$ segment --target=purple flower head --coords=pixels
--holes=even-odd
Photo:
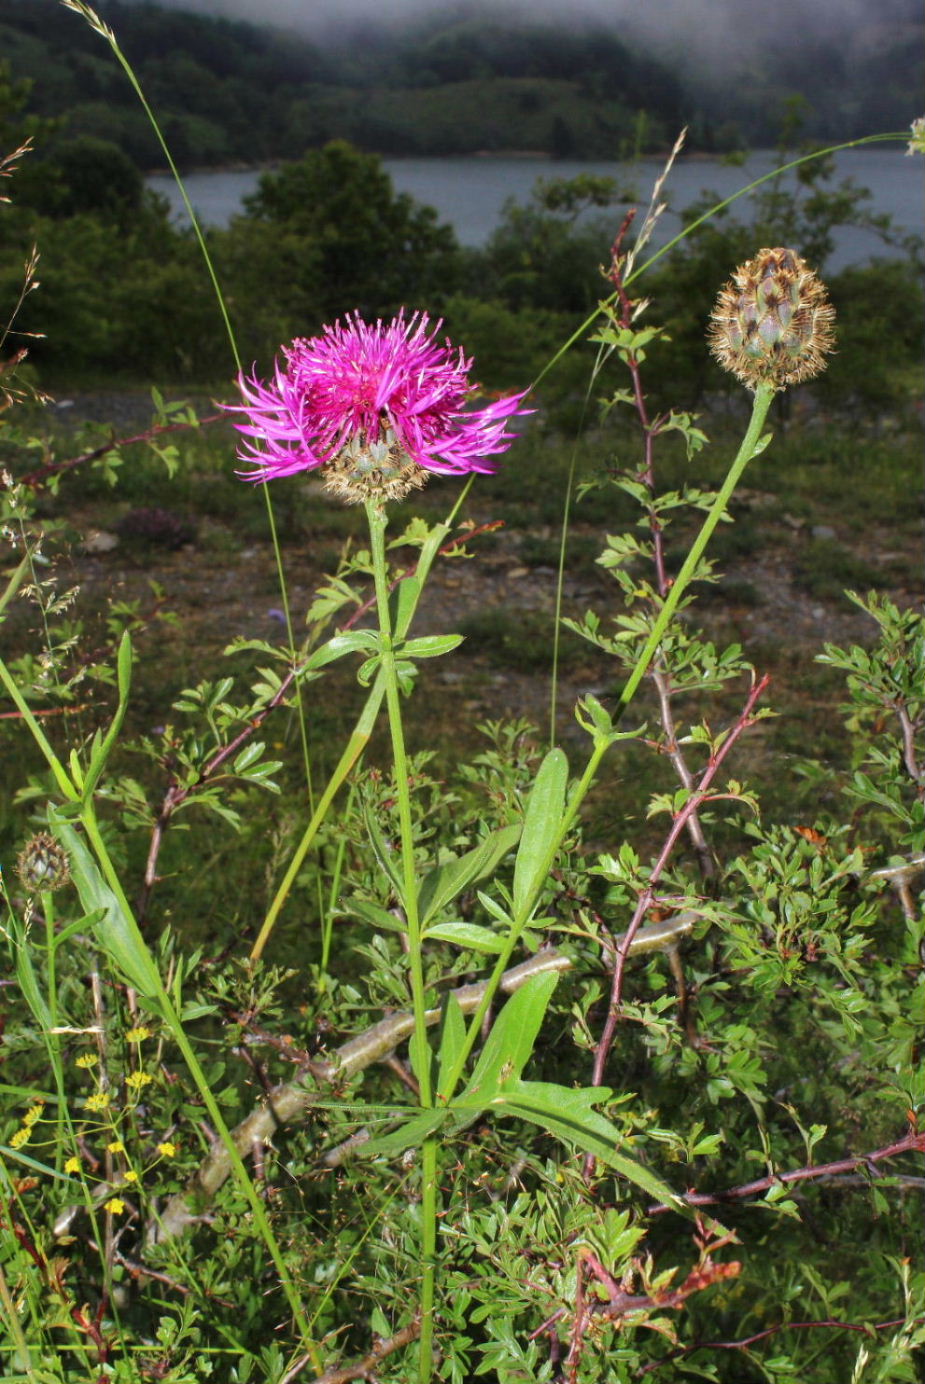
[[[448,342],[435,341],[440,322],[432,325],[424,312],[405,319],[403,310],[391,323],[366,324],[356,313],[307,340],[299,338],[283,350],[285,369],[277,362],[273,380],[265,385],[255,377],[238,377],[244,404],[227,406],[247,419],[235,425],[244,438],[237,456],[253,468],[241,475],[260,482],[324,467],[327,487],[347,500],[358,501],[369,497],[398,498],[426,481],[428,472],[453,475],[492,471],[492,458],[507,449],[513,437],[505,428],[510,417],[530,411],[520,407],[524,393],[501,398],[480,409],[466,410],[471,362]]]

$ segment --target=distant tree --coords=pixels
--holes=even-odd
[[[566,313],[587,313],[602,295],[603,287],[599,266],[606,260],[613,229],[612,221],[580,219],[588,210],[610,206],[620,196],[613,179],[581,174],[574,179],[538,180],[528,204],[508,201],[499,224],[481,254],[469,263],[477,265],[470,283],[471,293],[498,299],[511,309],[533,308]]]
[[[363,154],[344,141],[335,141],[260,179],[258,191],[246,201],[245,223],[262,223],[302,239],[306,250],[301,263],[292,265],[296,278],[290,287],[315,302],[323,318],[330,319],[356,308],[367,315],[392,312],[403,305],[437,309],[459,283],[459,253],[452,228],[439,223],[434,209],[416,203],[406,194],[397,194],[377,155]],[[239,224],[228,235],[253,235],[253,226]],[[272,236],[266,250],[272,255]]]
[[[90,212],[124,225],[140,210],[144,189],[143,176],[130,158],[114,142],[82,136],[56,144],[46,158],[31,160],[24,165],[17,191],[18,198],[43,214],[60,219]]]

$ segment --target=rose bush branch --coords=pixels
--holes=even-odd
[[[651,418],[642,380],[641,364],[645,357],[645,350],[627,345],[619,349],[621,358],[630,374],[632,403],[643,439],[643,463],[636,478],[644,486],[649,498],[646,509],[651,540],[656,592],[662,602],[672,585],[665,566],[664,527],[655,504],[655,441],[672,423],[670,415]],[[623,340],[628,343],[634,336],[634,323],[643,304],[631,299],[624,280],[626,257],[622,250],[623,241],[632,223],[632,216],[627,215],[612,246],[610,267],[607,276],[613,288],[613,298],[604,311],[617,327]],[[693,787],[693,777],[677,737],[672,706],[672,683],[663,653],[659,652],[652,661],[650,675],[656,689],[666,751],[682,785],[690,791]],[[704,879],[716,873],[714,859],[701,826],[698,814],[694,812],[689,817],[687,827]]]
[[[682,1198],[689,1206],[703,1206],[727,1204],[757,1196],[776,1187],[823,1179],[831,1179],[866,1168],[874,1168],[881,1163],[911,1153],[925,1153],[925,1134],[912,1130],[909,1134],[890,1144],[860,1155],[771,1175],[735,1187],[714,1192],[684,1194]],[[647,1214],[660,1216],[673,1208],[656,1203],[648,1208]]]
[[[738,739],[755,721],[755,708],[770,680],[766,675],[752,687],[741,712],[726,734],[716,740],[709,760],[700,777],[696,787],[674,816],[674,820],[644,888],[639,895],[632,919],[622,939],[615,949],[615,959],[607,1017],[595,1053],[592,1078],[593,1085],[601,1085],[619,1020],[625,964],[634,938],[646,915],[657,899],[656,885],[664,872],[680,837],[686,828],[689,818],[703,802],[728,795],[711,793],[712,785],[724,761]]]
[[[94,462],[111,453],[132,445],[151,443],[154,439],[170,433],[206,427],[212,424],[225,421],[223,412],[169,423],[158,423],[138,434],[112,439],[98,446],[69,459],[50,461],[19,478],[19,483],[31,487],[37,487],[50,478]]]

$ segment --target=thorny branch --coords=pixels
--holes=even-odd
[[[373,1381],[376,1368],[386,1357],[414,1342],[420,1336],[420,1319],[417,1315],[411,1323],[391,1337],[377,1341],[369,1353],[360,1360],[348,1365],[328,1370],[314,1380],[311,1384],[347,1384],[358,1379]],[[289,1384],[310,1361],[310,1356],[305,1356],[282,1377],[280,1384]]]
[[[650,874],[648,884],[640,893],[632,919],[616,952],[608,1014],[602,1034],[596,1049],[592,1080],[593,1085],[601,1086],[620,1015],[625,964],[642,921],[656,900],[656,886],[667,865],[679,837],[686,828],[691,816],[709,795],[709,790],[724,760],[740,736],[753,722],[753,712],[769,681],[765,675],[752,687],[741,712],[718,748],[714,750],[701,776],[697,787],[676,815],[658,858]],[[594,1160],[589,1158],[585,1166],[586,1176],[590,1177]]]
[[[51,461],[37,468],[20,479],[19,483],[30,486],[36,486],[51,475],[61,474],[91,462],[111,452],[130,445],[150,442],[154,438],[166,433],[197,427],[201,427],[225,420],[225,414],[215,414],[197,418],[194,422],[186,421],[155,425],[141,433],[130,437],[114,438],[95,448],[63,461]]]
[[[631,1293],[623,1283],[618,1283],[588,1246],[580,1246],[576,1283],[575,1304],[566,1363],[568,1384],[578,1384],[579,1370],[586,1337],[594,1322],[602,1317],[614,1322],[622,1321],[630,1315],[681,1307],[690,1296],[715,1284],[739,1276],[742,1266],[737,1260],[717,1264],[711,1255],[733,1241],[734,1235],[727,1233],[715,1240],[702,1230],[696,1241],[699,1251],[698,1263],[677,1288],[666,1287],[653,1293]],[[606,1302],[587,1293],[586,1283],[592,1277],[606,1294]],[[560,1314],[556,1313],[534,1336],[547,1329]]]
[[[883,1331],[906,1325],[908,1318],[898,1318],[878,1323],[851,1323],[836,1319],[829,1319],[800,1322],[782,1322],[742,1339],[731,1341],[704,1341],[676,1348],[661,1359],[644,1366],[640,1372],[640,1377],[652,1373],[674,1360],[703,1349],[726,1350],[743,1350],[784,1330],[808,1330],[824,1328],[867,1334],[871,1331]],[[917,1325],[923,1318],[914,1318]]]
[[[689,1193],[679,1198],[690,1206],[705,1206],[739,1201],[762,1193],[776,1186],[792,1184],[853,1173],[860,1169],[869,1168],[874,1169],[880,1163],[909,1152],[925,1153],[925,1134],[913,1130],[903,1138],[891,1144],[858,1156],[803,1168],[780,1174],[773,1174],[733,1188],[710,1193]],[[647,1209],[647,1214],[657,1215],[673,1209],[664,1204],[654,1204]]]
[[[671,584],[666,568],[662,524],[653,503],[655,488],[654,461],[654,442],[663,431],[666,420],[662,414],[651,419],[643,388],[639,360],[629,351],[625,362],[630,373],[635,408],[644,440],[644,464],[637,477],[645,486],[650,498],[647,511],[657,589],[660,597],[665,599]],[[666,751],[682,785],[690,791],[693,787],[693,777],[677,739],[671,703],[671,684],[661,656],[657,654],[649,671],[656,688]],[[638,307],[629,296],[624,284],[626,259],[622,252],[622,244],[635,215],[634,208],[625,217],[612,247],[610,268],[607,277],[613,285],[618,308],[617,319],[621,327],[631,330]],[[695,810],[688,818],[686,829],[696,852],[702,875],[706,880],[716,874],[715,861]]]

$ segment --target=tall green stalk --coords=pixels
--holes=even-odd
[[[136,73],[120,46],[114,32],[85,0],[62,0],[62,4],[83,17],[92,29],[106,41],[129,81],[150,123],[180,194],[195,235],[222,319],[237,373],[242,371],[242,359],[226,301],[201,223],[190,200],[180,173],[154,111],[147,99]],[[274,554],[281,605],[284,616],[290,655],[294,665],[296,660],[296,647],[289,598],[275,516],[269,487],[263,486],[268,527]],[[309,738],[301,687],[296,685],[296,700],[307,792],[310,811],[314,806]]]
[[[434,1106],[427,1029],[423,960],[408,766],[402,719],[401,700],[389,602],[389,587],[385,548],[386,510],[372,497],[365,503],[370,533],[377,611],[380,630],[381,666],[390,731],[399,815],[403,888],[414,1023],[415,1072],[419,1085],[421,1107],[427,1108]],[[437,1187],[437,1147],[435,1138],[428,1138],[422,1146],[421,1329],[419,1341],[419,1380],[427,1384],[433,1374],[433,1323],[436,1265]]]
[[[684,562],[668,593],[648,638],[621,692],[616,712],[613,718],[615,722],[621,718],[643,679],[671,620],[693,576],[713,532],[726,510],[730,499],[747,465],[764,447],[762,432],[770,405],[777,391],[769,385],[761,385],[755,390],[750,421],[744,438],[710,510],[686,557]]]

